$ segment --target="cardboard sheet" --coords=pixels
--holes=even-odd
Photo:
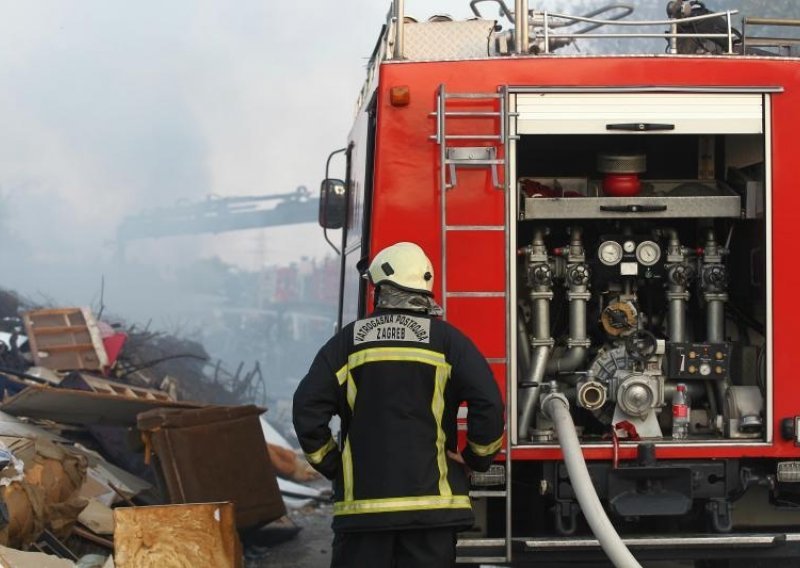
[[[85,509],[78,515],[78,521],[94,533],[101,535],[113,535],[114,531],[114,518],[112,509],[95,499],[91,499]]]
[[[0,568],[74,568],[75,564],[70,561],[58,558],[54,556],[37,552],[27,552],[0,546]]]

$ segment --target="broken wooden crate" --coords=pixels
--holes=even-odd
[[[146,437],[148,446],[158,457],[160,468],[172,503],[189,503],[227,501],[235,502],[238,528],[246,528],[260,526],[285,515],[285,508],[261,430],[259,416],[265,409],[250,405],[238,407],[212,407],[194,410],[183,410],[163,408],[142,413],[138,419],[138,428]]]
[[[88,308],[60,308],[35,310],[23,313],[23,322],[35,365],[60,371],[67,370],[84,370],[103,371],[109,363],[96,320]]]

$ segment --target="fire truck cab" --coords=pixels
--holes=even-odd
[[[507,406],[505,447],[489,473],[472,477],[477,526],[459,540],[459,562],[520,565],[530,561],[602,561],[606,553],[617,566],[630,566],[614,555],[622,544],[639,560],[678,558],[754,566],[765,559],[800,555],[800,394],[794,350],[800,344],[796,241],[800,210],[796,162],[800,147],[800,59],[796,58],[800,20],[743,17],[734,10],[714,12],[695,0],[669,2],[665,19],[637,21],[631,5],[615,3],[581,16],[531,10],[527,1],[473,0],[474,19],[459,21],[442,16],[419,22],[405,15],[403,0],[395,0],[371,59],[348,144],[346,180],[324,180],[319,219],[326,230],[341,229],[340,325],[370,311],[370,291],[354,266],[359,260],[396,241],[412,240],[427,250],[436,270],[435,295],[449,320],[475,340],[493,370]],[[489,3],[499,8],[499,18],[487,17]],[[785,33],[764,37],[765,26]]]

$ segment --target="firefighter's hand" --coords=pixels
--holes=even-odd
[[[467,465],[464,460],[460,453],[447,450],[446,454],[449,458],[458,463],[462,465],[467,475],[470,476],[473,471]]]
[[[447,451],[447,456],[451,459],[463,465],[466,465],[464,460],[460,453],[455,452],[448,450]]]

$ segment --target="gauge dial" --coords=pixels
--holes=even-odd
[[[642,265],[651,266],[657,263],[661,256],[661,249],[657,243],[650,241],[642,241],[636,249],[636,255],[637,259]]]
[[[626,253],[633,253],[636,248],[636,245],[634,241],[627,241],[623,244],[623,248]]]
[[[614,241],[606,241],[599,246],[598,253],[599,260],[606,266],[613,266],[617,264],[622,260],[623,252],[621,245]]]

